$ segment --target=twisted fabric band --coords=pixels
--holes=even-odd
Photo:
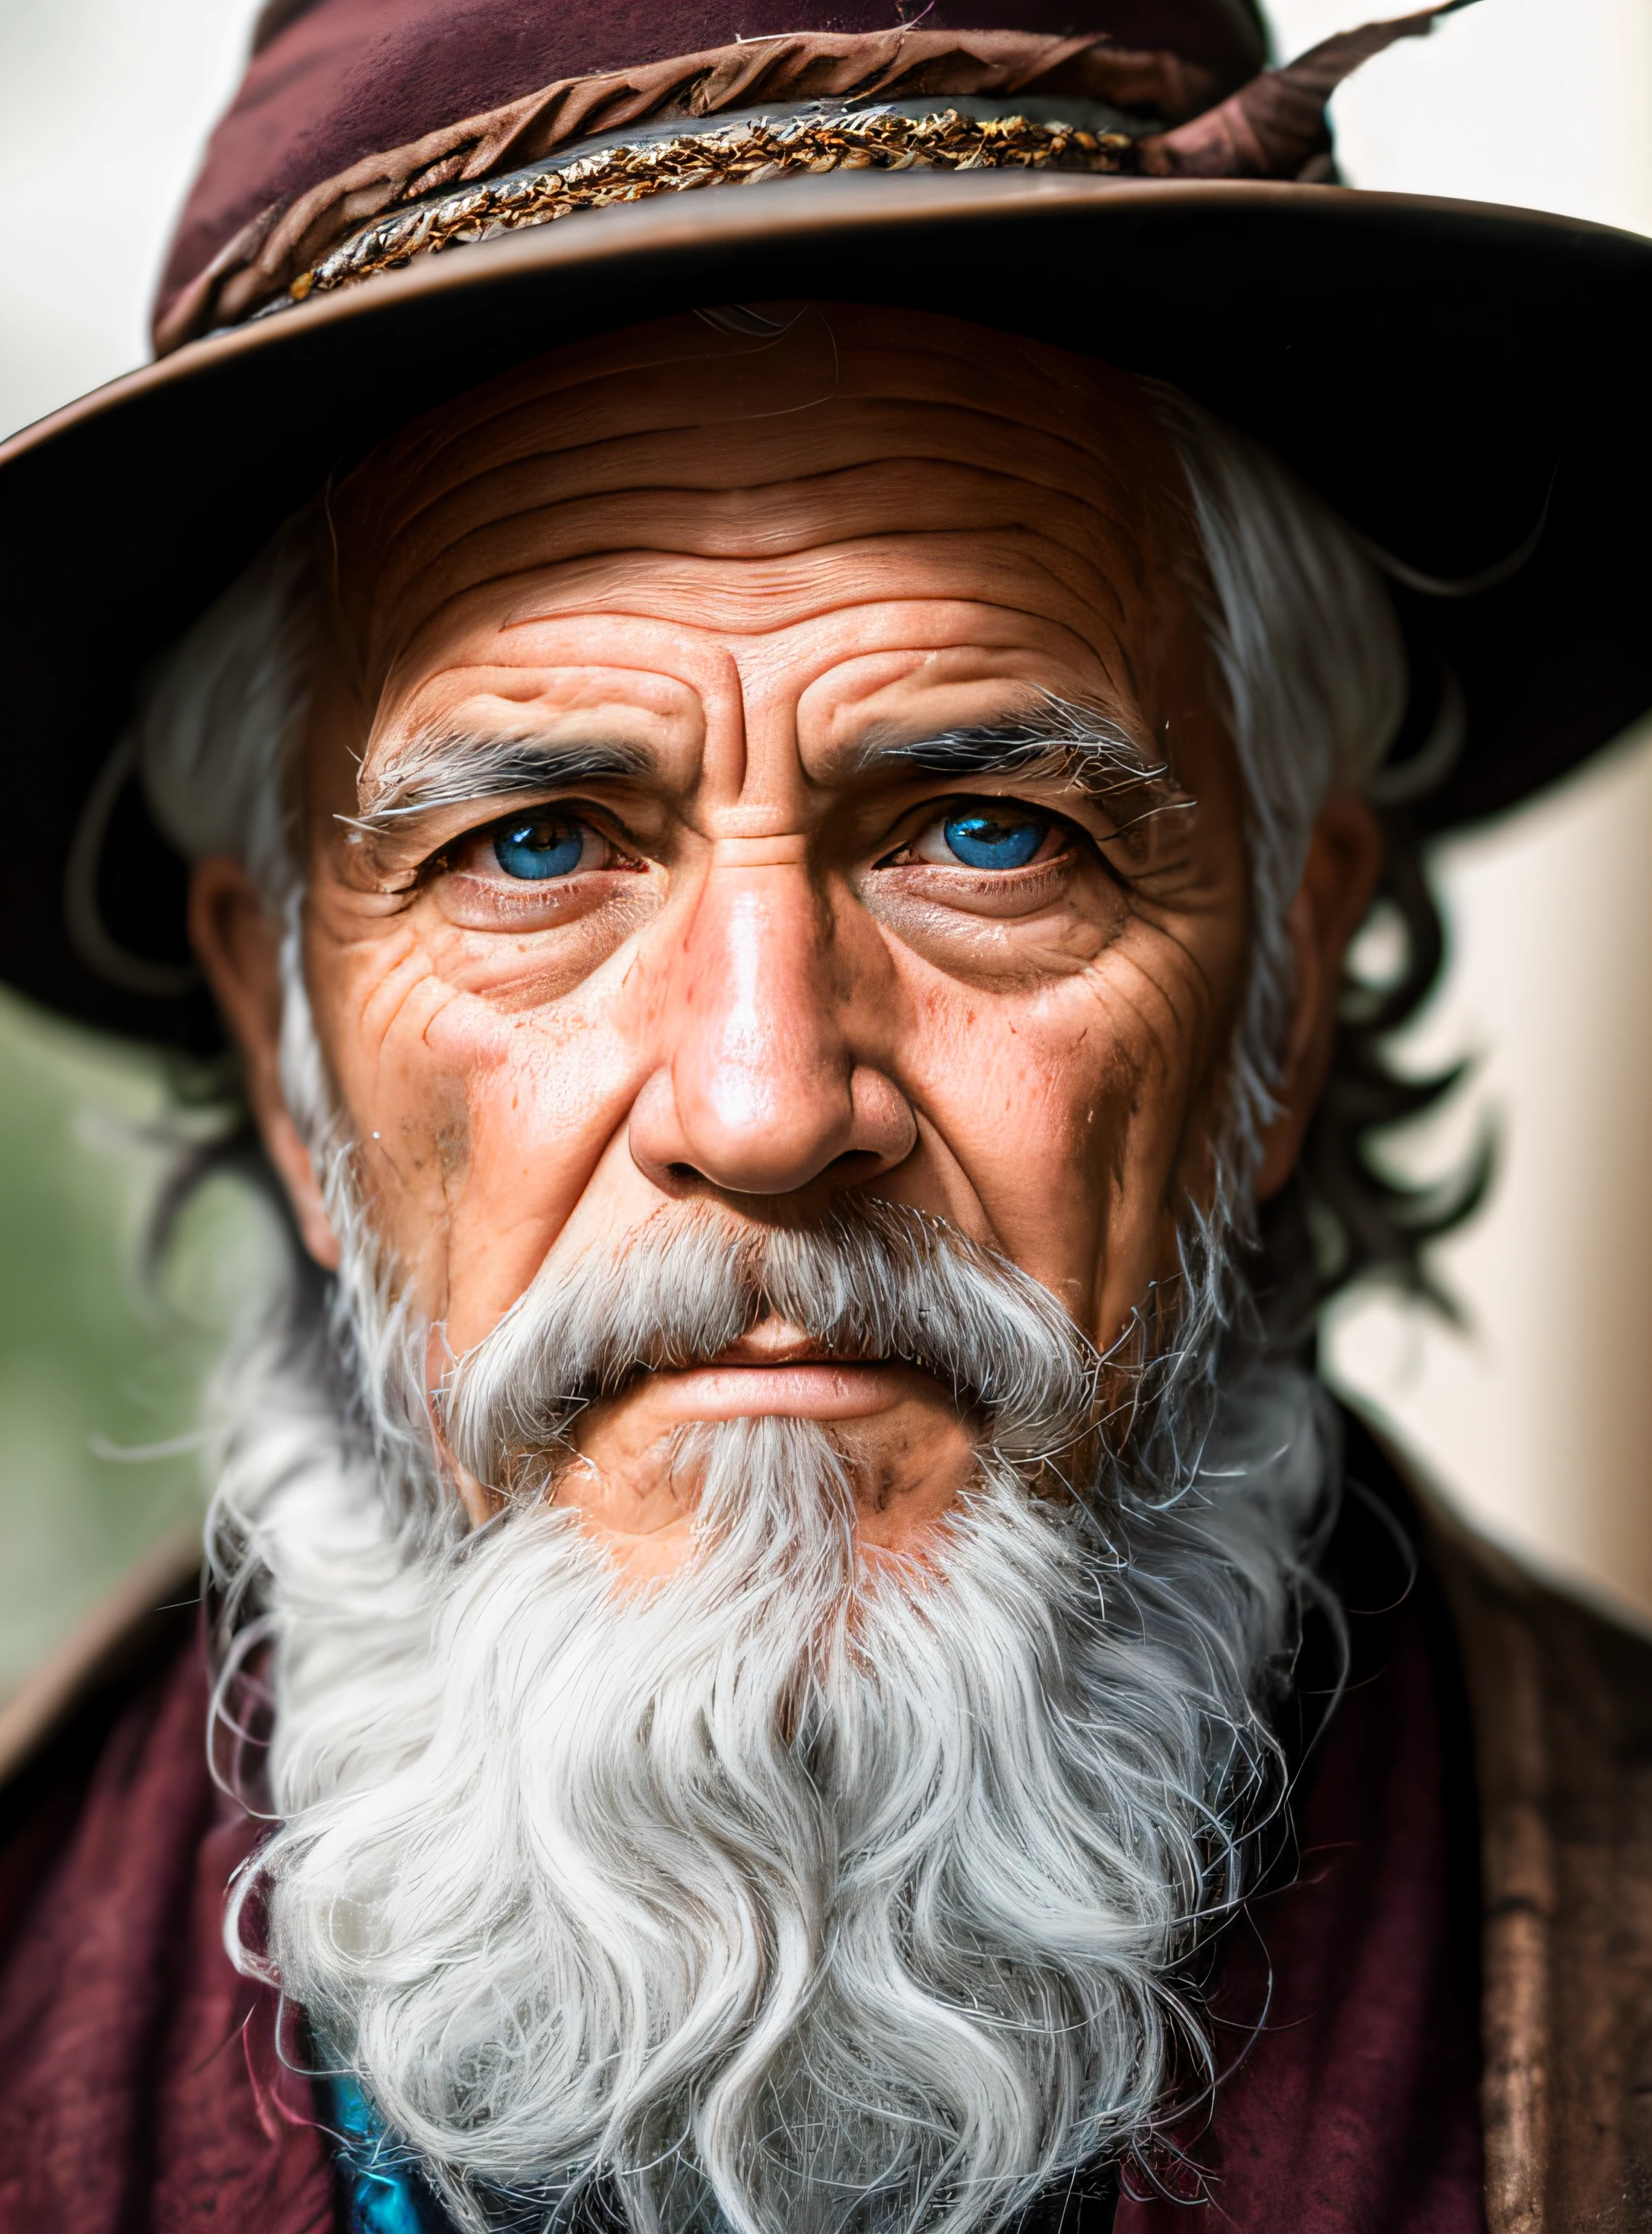
[[[364,228],[291,283],[286,299],[297,302],[404,265],[421,256],[607,206],[712,186],[761,184],[775,179],[859,169],[883,170],[1060,167],[1106,174],[1135,168],[1133,140],[1127,134],[1030,121],[1023,115],[976,118],[950,110],[917,118],[886,111],[807,114],[778,122],[761,120],[711,132],[692,132],[602,149],[558,166],[521,171],[401,211]]]

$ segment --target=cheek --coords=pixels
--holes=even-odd
[[[376,1231],[389,1245],[423,1312],[447,1322],[450,1342],[460,1351],[493,1323],[532,1277],[629,1110],[641,1079],[630,1038],[616,1028],[611,992],[592,986],[586,996],[513,1014],[445,983],[415,950],[334,973],[338,990],[325,1037],[344,1095]]]
[[[935,1155],[957,1174],[947,1208],[963,1193],[973,1205],[973,1229],[1056,1292],[1097,1339],[1108,1339],[1151,1281],[1175,1269],[1175,1218],[1192,1115],[1200,1091],[1199,1029],[1190,1029],[1186,1009],[1144,972],[1127,940],[1085,971],[1024,996],[930,983],[912,1003],[904,1065],[907,1083],[936,1134]]]
[[[506,1020],[468,1002],[433,1048],[435,1058],[464,1071],[470,1114],[471,1151],[462,1192],[454,1202],[451,1251],[454,1309],[490,1325],[529,1282],[567,1222],[616,1134],[622,1133],[642,1078],[635,1047],[604,1011],[569,1004]]]
[[[906,1062],[909,1084],[977,1197],[995,1243],[1041,1277],[1048,1277],[1054,1261],[1096,1232],[1108,1191],[1108,1137],[1132,1095],[1120,1088],[1118,1052],[1082,983],[1070,979],[1057,994],[1023,999],[944,986],[929,989],[918,1003]]]

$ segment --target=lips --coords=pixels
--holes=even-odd
[[[631,1386],[648,1385],[652,1403],[685,1420],[711,1421],[740,1416],[784,1415],[844,1420],[883,1412],[908,1395],[916,1370],[905,1362],[878,1356],[859,1356],[833,1349],[787,1320],[770,1315],[712,1358],[687,1367],[654,1370]]]

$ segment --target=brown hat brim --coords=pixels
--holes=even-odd
[[[86,813],[146,665],[225,586],[285,515],[395,427],[516,363],[589,335],[700,305],[797,297],[926,308],[1033,336],[1171,381],[1273,447],[1361,532],[1417,574],[1459,583],[1486,575],[1543,529],[1529,558],[1495,588],[1457,598],[1398,591],[1425,697],[1448,663],[1467,702],[1467,741],[1452,774],[1421,807],[1432,828],[1485,817],[1569,769],[1652,706],[1652,241],[1539,213],[1307,186],[1010,173],[857,173],[679,196],[594,212],[431,258],[201,342],[89,395],[0,447],[0,643],[14,843],[0,895],[0,970],[21,990],[70,1015],[140,1036],[204,1048],[217,1033],[203,995],[181,990],[183,872],[150,832],[133,785],[105,785],[94,832]],[[80,885],[73,934],[65,907],[66,873]]]

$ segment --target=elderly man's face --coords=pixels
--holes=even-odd
[[[456,405],[375,455],[334,504],[340,597],[304,767],[307,979],[374,1223],[419,1310],[462,1355],[547,1266],[622,1243],[664,1205],[702,1200],[760,1224],[808,1224],[852,1189],[934,1212],[1044,1282],[1101,1349],[1178,1271],[1178,1219],[1210,1195],[1248,948],[1241,782],[1198,616],[1179,467],[1131,382],[1077,359],[943,322],[813,310],[767,346],[688,319],[571,352]],[[558,1487],[637,1571],[663,1571],[681,1556],[691,1519],[665,1455],[682,1422],[782,1412],[830,1421],[854,1467],[866,1547],[909,1547],[968,1478],[973,1429],[932,1378],[900,1364],[835,1362],[771,1318],[716,1360],[643,1377],[579,1421],[583,1455]],[[269,997],[255,1000],[232,872],[208,865],[197,894],[197,934],[252,1059],[255,1098],[318,1256],[335,1245],[272,1085]],[[1042,754],[1026,746],[1058,704],[1081,709],[1093,741]]]

